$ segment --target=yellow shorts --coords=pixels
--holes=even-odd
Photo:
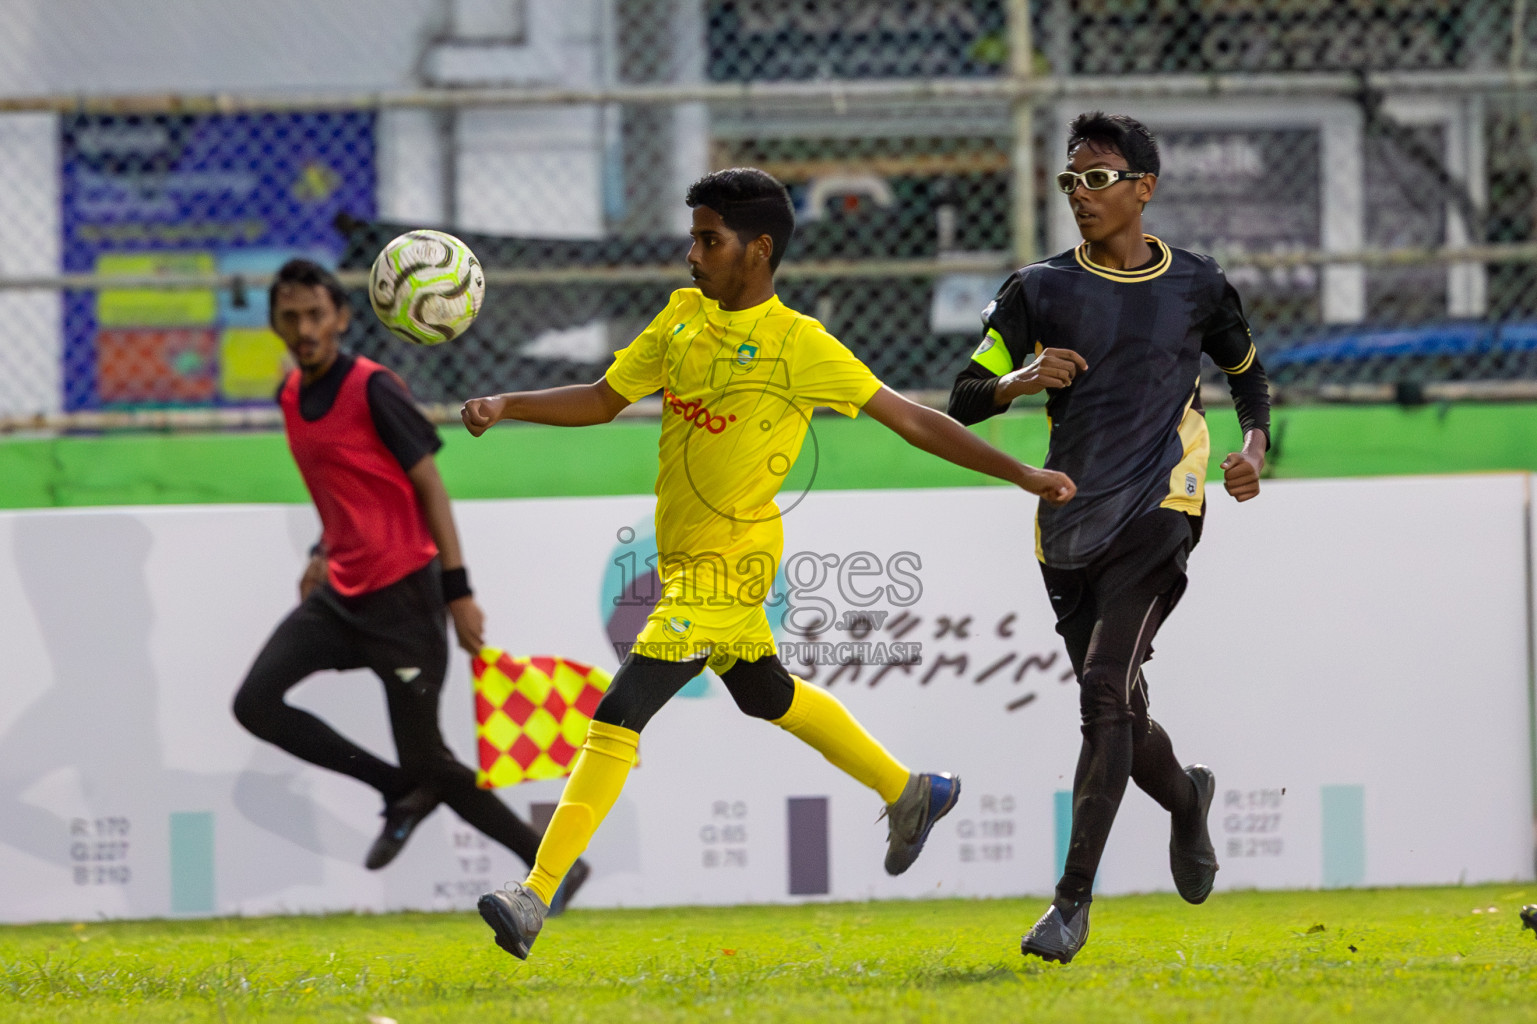
[[[682,662],[707,657],[709,668],[720,674],[738,660],[754,661],[777,652],[776,643],[762,604],[745,605],[735,601],[720,606],[680,599],[681,586],[666,585],[658,603],[638,636],[633,651],[643,656],[665,661]]]

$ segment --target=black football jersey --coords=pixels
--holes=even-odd
[[[1048,391],[1050,439],[1046,468],[1065,472],[1077,484],[1076,498],[1058,509],[1042,503],[1037,518],[1037,555],[1047,565],[1069,569],[1087,566],[1132,519],[1162,506],[1201,515],[1210,443],[1199,395],[1200,362],[1203,351],[1227,374],[1243,429],[1269,430],[1269,390],[1236,292],[1212,257],[1170,247],[1146,235],[1154,259],[1144,266],[1120,272],[1090,262],[1085,244],[1014,272],[983,312],[984,338],[952,389],[950,415],[972,424],[1004,410],[992,399],[997,378],[1030,362],[1045,347],[1075,350],[1089,365],[1068,387]]]

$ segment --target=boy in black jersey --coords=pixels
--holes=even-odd
[[[1022,952],[1066,963],[1087,940],[1092,886],[1103,849],[1129,778],[1172,814],[1170,865],[1178,892],[1196,904],[1210,895],[1217,866],[1206,823],[1215,777],[1204,765],[1181,766],[1163,729],[1149,717],[1144,665],[1154,635],[1185,589],[1187,555],[1200,537],[1209,442],[1197,381],[1203,351],[1226,373],[1244,435],[1244,447],[1221,462],[1226,489],[1240,502],[1256,496],[1268,439],[1268,387],[1236,293],[1212,258],[1170,247],[1142,231],[1142,208],[1153,197],[1160,167],[1157,144],[1143,124],[1123,115],[1081,114],[1070,126],[1067,169],[1057,176],[1084,241],[1074,249],[1021,269],[1009,278],[983,312],[984,340],[955,381],[948,411],[963,423],[974,423],[1005,410],[1014,398],[1047,390],[1051,435],[1045,468],[1067,473],[1077,484],[1076,500],[1061,506],[1040,505],[1036,547],[1049,597],[1079,682],[1083,742],[1073,784],[1073,822],[1065,868],[1052,905],[1022,941]]]

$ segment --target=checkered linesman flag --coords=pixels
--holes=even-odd
[[[486,647],[472,661],[480,763],[476,784],[488,790],[529,781],[562,777],[569,774],[576,755],[585,739],[595,710],[609,684],[610,675],[598,668],[568,659],[547,656],[515,657],[497,648]]]

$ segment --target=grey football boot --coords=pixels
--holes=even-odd
[[[902,874],[916,861],[934,824],[955,806],[961,791],[961,779],[948,773],[912,774],[897,801],[887,806],[883,814],[888,820],[888,849],[884,863],[886,872],[893,876]]]
[[[1057,903],[1053,903],[1021,941],[1021,954],[1037,956],[1044,960],[1068,964],[1086,943],[1090,929],[1090,901],[1085,900],[1078,904],[1069,918],[1065,918]]]
[[[518,883],[509,883],[507,889],[486,893],[479,898],[477,905],[480,915],[494,931],[497,945],[519,959],[526,960],[548,914],[548,907],[533,891]]]
[[[1172,824],[1169,850],[1171,873],[1178,892],[1190,904],[1200,904],[1211,894],[1219,865],[1209,833],[1207,817],[1215,791],[1214,774],[1207,766],[1195,764],[1183,769],[1196,788],[1198,800],[1198,820]]]

